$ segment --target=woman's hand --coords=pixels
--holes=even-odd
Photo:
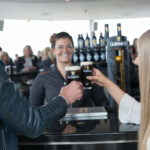
[[[105,87],[108,92],[114,99],[119,105],[122,98],[125,94],[125,92],[121,89],[114,83],[101,73],[99,70],[94,68],[93,71],[93,76],[89,76],[88,79],[92,81],[92,83],[95,83],[101,86]]]
[[[105,87],[106,85],[109,81],[109,79],[105,76],[97,69],[93,68],[93,75],[88,77],[88,79],[92,81],[92,84],[96,83],[97,84],[101,86]]]

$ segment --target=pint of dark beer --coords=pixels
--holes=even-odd
[[[92,61],[89,61],[85,62],[81,62],[82,77],[83,85],[84,83],[84,89],[91,89],[92,88],[91,83],[91,81],[87,79],[87,76],[92,76],[93,64],[93,62]]]
[[[67,66],[69,67],[65,67],[65,71],[66,75],[65,74],[66,77],[67,83],[68,85],[71,81],[75,80],[76,81],[80,81],[81,83],[81,67],[79,66]]]

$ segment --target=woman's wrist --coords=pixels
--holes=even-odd
[[[109,78],[105,77],[103,84],[103,87],[107,89],[111,84],[113,84],[111,80]]]

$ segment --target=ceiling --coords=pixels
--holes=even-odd
[[[108,19],[133,18],[150,17],[150,0],[70,0],[70,2],[66,2],[65,0],[0,0],[0,20],[7,19],[25,19],[30,20],[34,19],[39,20],[87,20]]]

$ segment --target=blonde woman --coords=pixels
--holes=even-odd
[[[139,144],[138,149],[141,150],[150,150],[150,30],[146,32],[138,39],[137,44],[138,55],[135,61],[135,62],[139,67],[139,74],[140,86],[141,100],[141,104],[125,93],[116,85],[112,82],[100,72],[98,70],[94,69],[94,75],[88,78],[93,81],[92,82],[97,84],[106,88],[108,92],[109,92],[119,105],[119,110],[121,114],[122,112],[123,119],[126,119],[126,121],[130,121],[134,122],[137,118],[140,123],[139,134]]]
[[[26,45],[23,49],[24,56],[20,57],[19,58],[17,64],[17,71],[19,72],[23,72],[36,71],[37,69],[37,57],[33,55],[33,53],[32,49],[30,45]]]
[[[45,70],[49,69],[50,65],[53,64],[54,64],[54,60],[55,58],[52,50],[48,47],[46,47],[43,52],[42,60],[39,66],[39,68]]]
[[[0,55],[0,59],[4,64],[6,67],[8,65],[13,66],[13,64],[12,60],[9,56],[7,52],[2,51]]]

